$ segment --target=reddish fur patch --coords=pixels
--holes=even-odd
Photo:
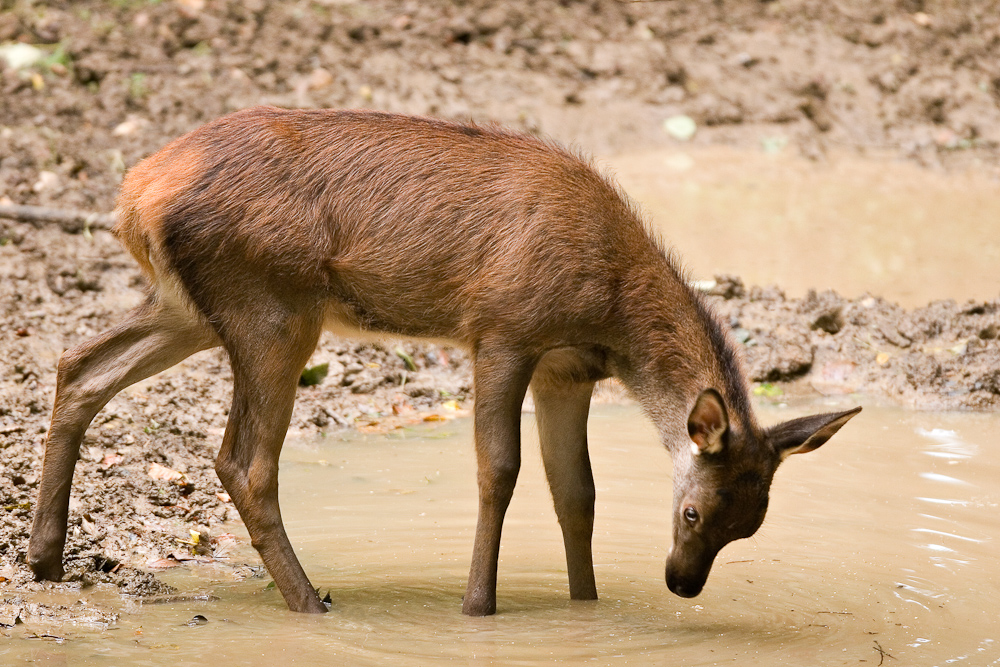
[[[113,230],[114,234],[136,259],[144,273],[151,279],[155,278],[155,272],[149,258],[151,249],[160,247],[162,242],[161,230],[165,209],[175,197],[192,183],[202,171],[202,149],[183,142],[183,137],[158,152],[140,162],[128,172],[120,192],[116,211],[118,220]]]

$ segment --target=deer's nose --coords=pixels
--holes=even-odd
[[[667,575],[667,585],[670,591],[679,596],[685,598],[693,598],[700,594],[704,586],[704,582],[694,582]]]

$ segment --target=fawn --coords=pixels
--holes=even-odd
[[[765,430],[755,420],[737,351],[699,293],[690,287],[620,191],[587,161],[551,142],[502,129],[370,111],[290,110],[262,107],[229,114],[174,141],[130,170],[120,192],[115,233],[139,263],[150,284],[148,296],[120,325],[62,355],[28,557],[37,578],[61,579],[71,481],[82,437],[94,416],[117,392],[206,348],[224,346],[234,375],[234,397],[216,468],[264,563],[292,611],[325,612],[286,535],[278,506],[278,459],[292,410],[298,379],[323,329],[447,340],[469,349],[473,358],[479,510],[464,612],[471,615],[494,614],[501,527],[520,466],[520,412],[529,384],[534,398],[544,464],[565,544],[571,598],[597,598],[591,549],[595,492],[585,429],[594,383],[616,376],[640,403],[674,460],[674,542],[665,570],[671,591],[686,598],[700,593],[717,552],[728,542],[754,534],[764,518],[772,476],[784,457],[818,448],[861,409],[801,418]]]

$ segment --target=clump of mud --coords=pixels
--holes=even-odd
[[[803,299],[788,299],[779,288],[745,288],[738,278],[719,276],[709,291],[719,313],[730,324],[734,336],[742,343],[751,380],[761,383],[795,382],[798,388],[825,394],[862,393],[912,407],[930,409],[994,409],[1000,406],[1000,301],[957,303],[948,299],[909,311],[873,295],[848,300],[833,292],[811,292]]]
[[[105,629],[117,622],[120,614],[89,604],[84,600],[79,600],[75,605],[47,604],[34,602],[20,595],[13,595],[0,599],[0,627],[10,628],[18,624],[42,625],[60,625],[68,622],[100,629]],[[27,637],[50,639],[60,642],[64,639],[58,635],[30,633]]]

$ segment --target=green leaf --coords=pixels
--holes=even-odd
[[[302,386],[314,386],[322,383],[328,374],[329,370],[329,363],[323,363],[315,366],[304,369],[300,377],[299,384]]]
[[[396,347],[393,352],[403,361],[405,366],[408,371],[416,371],[417,367],[413,357],[400,347]]]
[[[764,382],[754,387],[753,392],[754,396],[763,396],[769,398],[776,398],[783,395],[783,390],[779,387],[770,383]]]

